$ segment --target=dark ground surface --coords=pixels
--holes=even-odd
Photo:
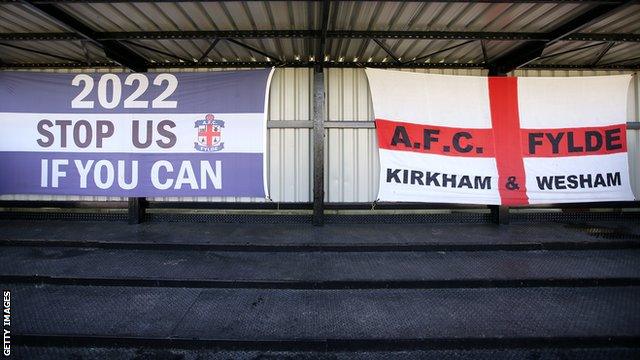
[[[628,220],[497,225],[479,224],[329,224],[322,228],[301,224],[149,223],[134,225],[116,222],[0,220],[0,287],[12,290],[12,351],[15,359],[209,359],[423,359],[640,359],[640,221]]]
[[[307,224],[256,224],[156,223],[144,223],[132,226],[117,222],[90,221],[50,221],[0,220],[0,233],[5,240],[83,241],[117,243],[189,244],[284,245],[361,245],[387,244],[392,245],[417,244],[509,244],[563,242],[601,242],[602,237],[610,241],[640,240],[640,215],[637,220],[531,224],[516,224],[505,226],[482,224],[329,224],[323,227],[314,227]]]
[[[117,349],[100,347],[84,348],[68,348],[33,346],[19,348],[26,359],[117,359],[154,360],[200,360],[213,358],[224,359],[255,360],[279,359],[290,360],[334,359],[339,360],[416,360],[420,359],[457,360],[520,360],[525,359],[548,360],[601,360],[605,359],[638,360],[638,351],[631,348],[526,349],[485,349],[463,350],[465,349],[394,351],[295,351],[270,351],[188,350],[179,349],[163,350],[143,348],[122,347]]]

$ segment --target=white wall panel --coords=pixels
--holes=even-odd
[[[370,121],[373,117],[373,109],[366,76],[364,70],[353,68],[330,68],[326,70],[325,81],[327,108],[327,119],[330,121]]]
[[[375,129],[361,129],[326,129],[325,134],[325,201],[332,202],[369,202],[374,200],[377,194],[378,182],[378,172],[379,166],[377,144],[375,133]]]
[[[308,202],[312,200],[311,161],[312,152],[311,139],[311,129],[300,128],[290,129],[269,128],[268,151],[269,187],[271,199],[276,202]],[[313,73],[309,68],[287,68],[285,69],[277,69],[271,84],[270,97],[270,121],[311,121]]]
[[[307,202],[311,201],[311,133],[311,129],[269,128],[268,151],[269,187],[271,199],[276,202]],[[277,69],[271,84],[269,112],[271,121],[307,121],[311,120],[313,74],[310,69],[302,68],[288,68],[284,69]]]
[[[311,178],[312,170],[310,164],[312,163],[311,156],[311,129],[269,129],[269,173],[270,191],[271,199],[276,202],[310,202],[312,198],[312,183]]]

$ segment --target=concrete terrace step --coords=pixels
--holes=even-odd
[[[418,342],[471,341],[476,343],[502,341],[534,341],[560,339],[575,339],[579,342],[607,339],[612,343],[640,339],[640,287],[525,288],[325,290],[257,289],[214,289],[129,287],[105,286],[11,285],[14,323],[11,328],[16,336],[40,335],[77,337],[90,336],[122,338],[217,341],[221,343],[238,341],[257,342],[285,342],[359,341],[366,343],[397,341]]]
[[[123,223],[54,221],[0,221],[0,287],[12,290],[12,331],[17,358],[240,358],[270,357],[358,359],[452,358],[507,359],[534,358],[552,359],[639,358],[640,349],[640,223],[621,221],[498,226],[471,224],[330,224],[322,228],[301,224],[150,223],[132,226]]]
[[[137,346],[92,346],[83,347],[43,346],[41,341],[39,345],[17,346],[16,353],[23,355],[25,359],[33,360],[44,359],[101,359],[120,360],[143,359],[170,359],[193,360],[211,359],[238,360],[278,359],[315,360],[321,359],[344,360],[421,360],[425,359],[490,360],[519,360],[523,359],[562,360],[608,359],[627,360],[636,360],[640,355],[640,350],[636,348],[610,347],[561,348],[557,349],[545,347],[526,349],[521,348],[479,349],[454,348],[450,349],[434,349],[432,344],[429,349],[385,351],[375,350],[340,350],[334,351],[329,343],[319,349],[313,349],[297,351],[289,349],[275,350],[261,350],[253,349],[241,350],[179,348],[174,344],[167,341],[165,346],[141,348]]]
[[[100,284],[136,286],[319,288],[391,288],[526,286],[586,286],[613,284],[640,285],[640,250],[524,251],[414,252],[227,252],[181,250],[135,250],[63,247],[5,246],[0,253],[0,281],[96,285]]]
[[[311,251],[315,250],[336,251],[367,251],[456,250],[484,249],[488,247],[510,249],[518,248],[527,249],[616,248],[640,247],[640,223],[628,221],[606,222],[599,224],[550,223],[530,225],[515,224],[506,226],[467,224],[331,224],[320,228],[305,224],[222,224],[200,223],[149,223],[132,226],[121,223],[57,221],[0,221],[0,245],[29,244],[33,245],[92,246],[119,248],[187,249],[192,248],[215,250],[269,251]]]

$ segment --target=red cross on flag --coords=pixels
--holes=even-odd
[[[626,134],[627,106],[631,75],[558,78],[454,76],[371,69],[366,69],[373,100],[380,158],[380,181],[378,201],[520,205],[554,203],[634,200],[629,178]]]

